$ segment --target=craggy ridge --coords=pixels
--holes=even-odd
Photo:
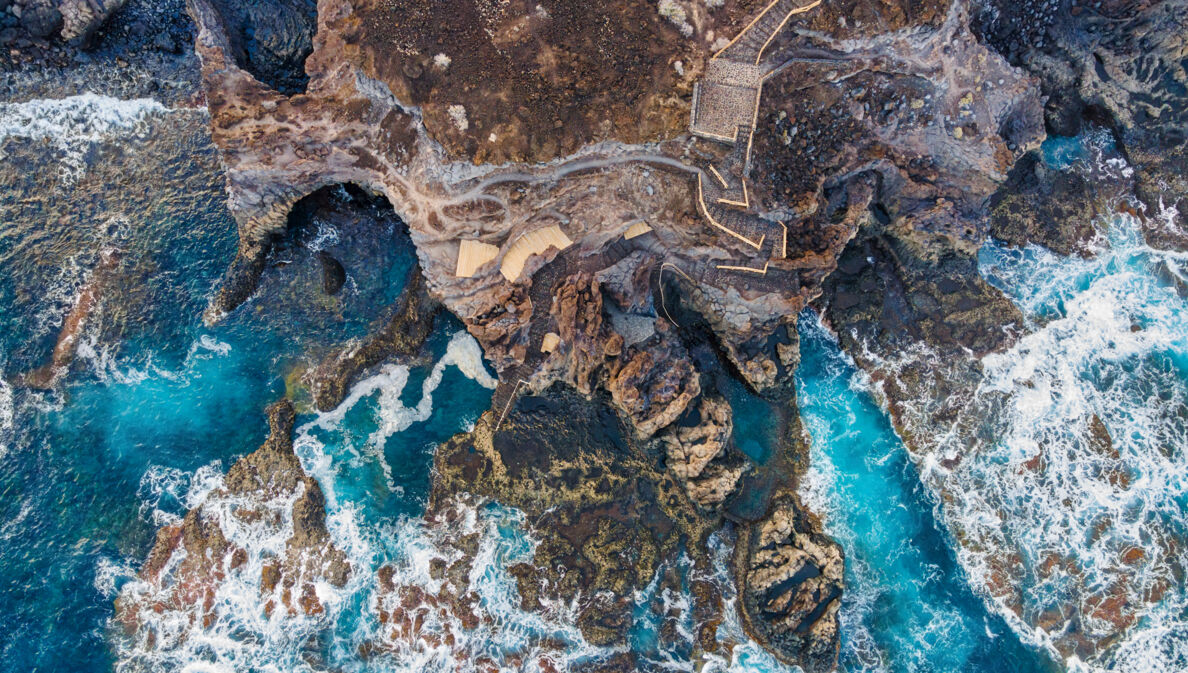
[[[899,431],[919,461],[933,456],[909,403],[935,401],[933,425],[960,417],[985,355],[1010,347],[1024,329],[1019,309],[978,274],[976,253],[988,237],[1084,252],[1086,211],[1104,212],[1106,199],[1072,183],[1048,184],[1039,173],[1036,151],[1047,135],[1105,125],[1135,168],[1133,210],[1143,213],[1152,244],[1184,248],[1184,1],[1106,3],[1093,10],[1055,1],[1004,5],[957,0],[795,3],[678,1],[593,3],[319,1],[313,30],[295,4],[280,14],[291,28],[250,49],[245,42],[271,14],[236,11],[215,0],[188,0],[214,141],[222,156],[240,247],[206,315],[215,322],[250,296],[295,203],[328,185],[353,184],[386,198],[408,227],[423,276],[383,331],[329,359],[305,377],[319,407],[333,407],[358,373],[390,356],[417,350],[439,305],[463,321],[501,377],[491,408],[477,426],[438,449],[431,515],[466,492],[524,509],[542,540],[533,565],[515,569],[525,607],[587,595],[578,624],[591,644],[623,644],[633,596],[682,549],[705,569],[707,537],[731,522],[740,614],[749,634],[782,659],[816,672],[835,667],[844,559],[795,492],[806,454],[792,384],[799,357],[796,317],[808,306],[820,310],[846,350],[876,381]],[[1142,602],[1121,603],[1084,586],[1084,611],[1117,627],[1115,634],[1079,630],[1080,613],[1035,615],[1013,591],[1021,567],[1004,547],[981,590],[1030,629],[1044,630],[1060,655],[1098,660],[1136,619]],[[780,423],[782,441],[763,465],[746,457],[732,441],[733,413],[724,393],[729,378],[740,379]],[[713,622],[723,603],[709,584],[694,587],[699,652],[717,651]],[[511,274],[503,263],[545,233],[566,246],[544,245]],[[458,274],[462,240],[484,255],[472,273]],[[162,536],[159,546],[191,545],[188,523]],[[311,29],[303,74],[284,70],[301,59]],[[908,361],[923,349],[946,362]],[[1093,203],[1069,207],[1069,194]]]

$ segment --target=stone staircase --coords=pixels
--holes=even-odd
[[[708,62],[704,76],[695,88],[690,130],[696,135],[732,145],[731,152],[716,165],[710,165],[698,176],[698,196],[701,212],[711,226],[721,233],[721,249],[737,261],[712,264],[701,274],[709,283],[763,291],[778,291],[799,287],[799,278],[795,271],[780,266],[786,255],[787,228],[784,223],[769,220],[754,214],[748,187],[752,135],[757,119],[761,92],[766,70],[761,63],[765,51],[793,16],[814,9],[822,0],[801,4],[805,0],[772,0],[734,39]]]
[[[803,5],[803,0],[774,0],[749,24],[743,30],[732,43],[715,55],[715,59],[719,59],[750,64],[759,65],[764,52],[777,34],[795,14],[803,13],[817,6],[819,1]]]

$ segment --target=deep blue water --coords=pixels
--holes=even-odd
[[[399,292],[413,260],[411,242],[394,235],[391,221],[381,231],[311,228],[298,236],[299,242],[325,248],[346,259],[350,281],[338,299],[327,300],[320,290],[320,268],[311,253],[296,244],[278,257],[289,265],[267,271],[258,294],[222,324],[208,329],[200,320],[212,289],[234,251],[233,222],[216,216],[182,223],[149,217],[114,232],[102,228],[86,232],[77,248],[65,252],[78,263],[79,273],[45,271],[35,227],[8,223],[0,240],[0,294],[17,299],[0,307],[0,362],[10,377],[47,359],[61,321],[95,257],[96,245],[117,244],[126,251],[119,281],[112,284],[73,369],[57,392],[36,392],[4,385],[0,405],[13,412],[0,437],[0,671],[110,671],[113,661],[105,631],[120,567],[138,564],[149,549],[162,515],[184,513],[184,495],[198,471],[221,471],[262,442],[268,431],[263,407],[285,395],[288,376],[308,364],[307,353],[363,333]],[[441,380],[439,413],[418,425],[416,434],[397,434],[381,444],[395,482],[405,485],[397,498],[367,482],[358,484],[386,516],[419,511],[426,497],[432,447],[478,417],[490,392],[450,368]],[[373,399],[359,404],[339,435],[374,432]],[[460,325],[444,318],[428,349],[439,357]],[[432,366],[432,360],[410,369],[410,387],[419,387]],[[355,495],[346,482],[338,490]],[[376,247],[376,238],[393,242]]]
[[[813,313],[801,315],[801,366],[797,375],[798,399],[803,421],[812,438],[812,462],[805,490],[810,506],[824,517],[826,528],[845,548],[847,591],[843,598],[842,621],[844,626],[841,665],[847,671],[877,670],[935,672],[1009,671],[1022,673],[1047,670],[1047,658],[1022,644],[1001,618],[989,613],[981,599],[974,595],[933,515],[933,501],[924,491],[916,470],[882,410],[861,383],[861,377]]]

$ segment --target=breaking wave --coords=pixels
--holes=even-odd
[[[52,142],[61,160],[60,177],[64,183],[74,183],[85,172],[88,152],[96,145],[118,135],[142,133],[146,130],[145,121],[149,116],[169,112],[165,106],[150,98],[122,100],[106,96],[88,93],[60,99],[39,99],[21,103],[0,103],[0,159],[4,159],[3,144],[9,137]]]
[[[0,460],[8,453],[9,446],[14,430],[14,396],[12,386],[0,378]]]
[[[803,314],[799,322],[802,363],[797,375],[798,405],[803,423],[810,436],[810,463],[798,486],[804,504],[821,517],[826,532],[841,544],[846,554],[846,586],[840,614],[842,641],[839,668],[850,673],[896,671],[939,673],[974,670],[1011,670],[1017,672],[1040,670],[1035,652],[1019,643],[1003,620],[994,618],[967,585],[967,579],[950,554],[946,540],[931,514],[935,502],[919,489],[919,478],[903,445],[870,394],[868,380],[846,356],[815,314]]]
[[[230,542],[247,553],[235,572],[227,572],[218,582],[209,620],[196,611],[138,611],[143,630],[155,635],[138,643],[120,642],[117,670],[432,671],[478,671],[494,666],[529,671],[563,670],[568,664],[600,653],[583,641],[571,606],[549,606],[542,614],[521,610],[515,583],[506,567],[532,559],[536,541],[523,533],[523,515],[514,510],[475,503],[457,503],[430,523],[419,517],[405,517],[377,525],[369,523],[353,503],[328,508],[327,527],[334,546],[345,552],[353,571],[342,588],[321,580],[314,584],[320,610],[313,613],[269,608],[270,602],[279,605],[279,590],[264,585],[266,566],[286,557],[286,543],[293,535],[292,496],[264,503],[265,514],[248,523],[234,513],[241,508],[262,509],[260,501],[208,497],[202,504],[203,518],[217,523]],[[127,565],[106,561],[98,569],[96,583],[105,592],[122,582],[121,600],[153,603],[152,584],[133,578]],[[187,558],[176,551],[161,575],[174,572]],[[236,567],[230,553],[217,567]]]
[[[233,546],[213,567],[222,568],[210,609],[138,609],[138,636],[114,635],[117,670],[266,671],[460,671],[515,670],[530,673],[568,670],[621,652],[587,642],[577,626],[582,596],[569,603],[541,599],[543,610],[524,610],[511,566],[533,560],[537,544],[520,511],[464,497],[451,503],[438,503],[430,513],[388,515],[374,503],[374,485],[361,475],[370,459],[385,456],[385,439],[398,436],[415,443],[413,424],[433,414],[433,397],[450,367],[487,389],[496,383],[483,366],[478,344],[464,331],[453,334],[443,354],[423,377],[418,404],[407,408],[399,400],[417,371],[393,365],[356,384],[339,409],[305,418],[294,434],[294,448],[304,468],[326,494],[326,526],[332,546],[344,553],[352,571],[342,587],[322,579],[312,582],[319,610],[281,609],[280,589],[265,585],[266,565],[285,564],[294,530],[292,505],[299,492],[264,503],[226,495],[223,466],[218,460],[191,472],[161,467],[149,468],[140,483],[141,516],[157,525],[178,525],[187,511],[198,509],[202,521],[216,524]],[[642,659],[667,670],[714,673],[753,671],[790,672],[745,635],[736,611],[730,564],[733,542],[717,534],[710,541],[714,562],[709,570],[696,570],[684,554],[677,563],[683,576],[713,581],[724,597],[719,651],[694,662],[688,655],[697,638],[687,580],[679,591],[658,588],[658,581],[637,596],[637,630],[655,635],[661,625],[642,616],[680,614],[675,641],[641,650]],[[96,571],[95,588],[127,605],[170,605],[168,580],[163,587],[137,577],[128,562],[103,558]],[[180,573],[188,561],[179,546],[159,576]],[[234,547],[247,551],[236,559]]]
[[[1151,643],[1152,634],[1184,631],[1182,610],[1188,605],[1183,578],[1188,494],[1188,305],[1167,276],[1182,274],[1188,255],[1156,250],[1144,244],[1138,219],[1122,214],[1108,224],[1108,247],[1091,260],[1064,259],[1040,249],[1010,250],[988,245],[981,260],[988,278],[1016,300],[1035,325],[1011,350],[983,358],[984,377],[976,396],[995,401],[1003,419],[998,437],[948,478],[976,487],[984,500],[958,499],[952,515],[976,537],[1020,548],[1033,575],[1028,579],[1025,612],[1039,620],[1069,600],[1079,601],[1084,632],[1103,637],[1133,627],[1126,641],[1139,640],[1147,653],[1176,650],[1172,642]],[[989,583],[993,570],[986,559],[967,551],[962,556],[975,579]],[[1125,604],[1160,607],[1127,615]],[[1123,667],[1127,670],[1172,670],[1170,660],[1150,669]],[[1125,641],[1118,650],[1120,657],[1133,649]]]
[[[141,478],[137,494],[140,500],[140,516],[158,527],[179,523],[187,511],[199,507],[210,493],[222,485],[223,463],[217,460],[192,472],[156,465],[151,466]]]
[[[1188,670],[1184,649],[1186,594],[1184,540],[1188,538],[1188,308],[1181,294],[1187,255],[1147,247],[1137,218],[1120,214],[1103,225],[1094,258],[1061,257],[1036,246],[1013,250],[990,242],[980,253],[980,267],[987,280],[1005,292],[1023,310],[1028,331],[1008,350],[983,357],[980,378],[954,419],[936,422],[943,400],[926,392],[902,407],[901,422],[913,438],[913,454],[924,482],[939,499],[939,514],[954,539],[957,556],[971,583],[1027,641],[1048,650],[1075,670],[1123,670],[1139,673]],[[969,376],[922,345],[888,360],[866,353],[889,376],[921,364],[954,381]]]
[[[159,525],[177,524],[186,511],[199,508],[202,520],[216,524],[230,543],[246,551],[246,557],[215,562],[215,567],[237,569],[220,577],[210,611],[142,610],[135,612],[153,636],[135,642],[117,637],[118,670],[186,670],[367,671],[486,670],[491,666],[530,671],[563,670],[568,665],[602,653],[585,642],[576,626],[576,605],[549,605],[541,612],[524,612],[509,566],[531,560],[536,543],[525,531],[521,512],[469,500],[439,507],[430,521],[421,516],[383,516],[351,487],[353,465],[336,454],[353,441],[374,445],[433,414],[432,396],[450,366],[487,388],[495,383],[483,366],[478,345],[466,332],[457,332],[425,378],[417,406],[406,408],[398,401],[411,376],[408,367],[392,366],[357,384],[339,409],[313,417],[296,430],[294,447],[307,473],[315,478],[327,496],[327,527],[332,545],[344,552],[352,570],[344,586],[322,580],[313,583],[320,611],[269,609],[270,601],[279,606],[278,590],[264,585],[265,566],[292,553],[285,547],[293,535],[292,504],[301,491],[264,503],[226,495],[220,462],[211,463],[191,473],[154,466],[143,476],[139,492],[144,517]],[[164,602],[151,582],[134,577],[127,564],[105,560],[97,571],[96,586],[109,593],[119,586],[121,601],[147,605]],[[160,575],[165,578],[188,562],[180,546]],[[371,424],[359,425],[357,416],[371,411]],[[381,429],[359,436],[355,429],[374,425]],[[257,512],[247,519],[236,512]],[[384,455],[381,445],[370,455]]]

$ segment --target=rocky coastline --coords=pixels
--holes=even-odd
[[[710,535],[724,531],[734,540],[733,573],[743,628],[781,660],[813,673],[834,670],[838,653],[844,554],[797,495],[808,446],[796,410],[797,318],[805,308],[818,311],[853,361],[868,374],[915,462],[953,472],[979,447],[993,404],[977,394],[986,356],[1011,349],[1029,329],[1019,308],[978,272],[978,251],[992,238],[1014,247],[1035,243],[1061,254],[1094,255],[1094,217],[1120,210],[1139,217],[1149,246],[1188,251],[1188,106],[1184,0],[827,2],[794,18],[758,52],[766,69],[746,152],[688,132],[697,87],[717,52],[768,4],[751,0],[648,2],[608,3],[347,2],[187,0],[186,4],[0,0],[4,101],[76,94],[100,70],[107,92],[206,110],[237,229],[237,252],[206,312],[207,322],[223,320],[252,296],[300,202],[324,189],[346,184],[395,209],[418,255],[403,295],[375,331],[322,358],[302,378],[316,409],[335,409],[361,374],[393,359],[417,356],[442,310],[460,319],[500,376],[490,409],[473,428],[438,447],[427,520],[449,520],[456,502],[477,497],[520,509],[539,540],[533,561],[512,567],[524,611],[554,602],[578,603],[577,626],[591,645],[623,647],[637,594],[655,581],[673,585],[678,555],[708,573]],[[161,637],[140,629],[142,611],[175,611],[197,621],[217,619],[217,584],[248,570],[274,610],[319,614],[318,581],[340,587],[354,571],[326,533],[323,495],[292,450],[293,407],[282,400],[268,410],[272,434],[264,447],[233,465],[222,488],[159,536],[134,592],[120,596],[116,615],[134,639]],[[1021,594],[1022,579],[1068,560],[1023,559],[1009,541],[995,540],[979,590],[1066,659],[1100,662],[1159,594],[1132,589],[1121,575],[1109,586],[1081,586],[1065,610],[1038,609]],[[1048,170],[1039,147],[1045,139],[1095,130],[1108,135],[1116,157],[1131,169],[1102,191],[1081,174]],[[757,461],[735,441],[731,384],[771,411],[780,431],[770,456]],[[287,538],[278,564],[250,557],[214,519],[213,509],[232,498],[261,504],[233,516]],[[740,165],[744,206],[732,215],[761,234],[759,245],[714,220],[702,182],[734,188],[714,167]],[[693,582],[697,654],[719,652],[715,629],[726,606],[712,582]],[[528,256],[516,274],[505,271],[519,240],[553,226],[572,242]],[[467,276],[457,273],[460,240],[495,247],[496,254]],[[342,288],[344,260],[320,256],[328,296]],[[950,528],[959,553],[989,544],[980,532]],[[961,497],[943,477],[926,480],[945,510]],[[635,670],[630,654],[595,664],[605,670]],[[937,441],[935,428],[953,428],[959,449]],[[395,585],[378,605],[409,600]],[[1084,432],[1101,440],[1100,421]]]

